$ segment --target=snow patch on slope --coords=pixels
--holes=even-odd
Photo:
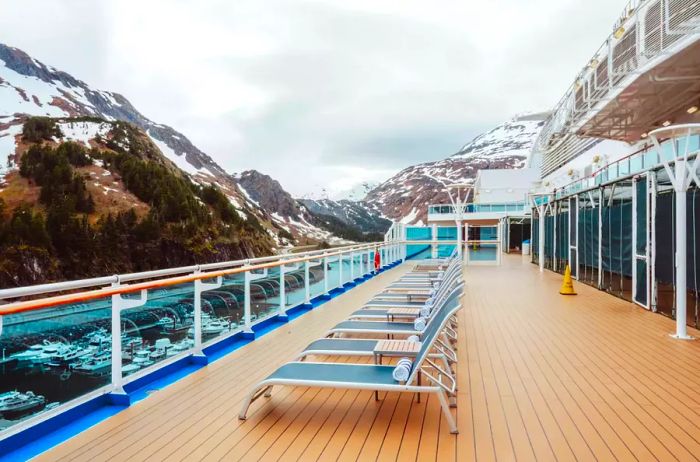
[[[185,155],[180,155],[176,154],[174,150],[164,142],[152,136],[149,131],[147,133],[151,139],[156,145],[161,152],[179,168],[184,171],[192,175],[197,175],[195,174],[200,173],[205,169],[197,169],[186,160]]]
[[[22,125],[13,125],[3,131],[0,131],[0,183],[5,175],[16,167],[14,162],[9,158],[15,154],[16,146],[16,136],[22,133]]]
[[[63,135],[63,139],[73,141],[84,144],[88,149],[90,146],[89,141],[99,137],[105,138],[112,128],[110,124],[85,121],[86,122],[61,122],[57,124]]]
[[[0,115],[12,115],[18,113],[25,113],[55,117],[60,117],[69,115],[66,111],[50,104],[55,98],[62,97],[57,89],[36,77],[22,75],[6,67],[6,62],[0,59],[0,63],[3,67],[2,76],[0,80]]]

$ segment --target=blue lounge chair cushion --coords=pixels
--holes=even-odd
[[[389,315],[389,309],[379,309],[365,308],[356,311],[352,313],[353,315],[366,316],[376,316],[380,317],[381,316],[385,317]],[[413,317],[413,314],[403,314],[399,317]]]
[[[358,330],[397,331],[415,331],[413,323],[399,322],[361,321],[345,321],[336,325],[333,329]]]
[[[315,382],[333,382],[354,384],[358,383],[369,384],[385,384],[394,385],[399,384],[392,377],[394,366],[370,365],[356,365],[333,363],[316,363],[294,362],[283,365],[268,377],[267,379],[304,381]]]
[[[348,339],[322,339],[312,342],[310,345],[306,347],[304,351],[316,350],[335,351],[353,351],[372,352],[374,349],[378,341],[376,340]]]
[[[371,301],[366,304],[368,306],[385,306],[389,308],[396,307],[414,307],[419,308],[426,304],[424,301],[402,301],[380,300]]]

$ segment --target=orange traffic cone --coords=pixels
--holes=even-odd
[[[563,282],[560,290],[560,294],[565,295],[576,295],[573,285],[573,280],[572,280],[570,267],[568,263],[565,270]]]

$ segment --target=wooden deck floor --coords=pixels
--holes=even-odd
[[[347,390],[278,389],[270,400],[256,401],[246,422],[236,420],[242,397],[254,384],[408,268],[404,265],[388,272],[186,378],[42,455],[39,460],[229,460],[410,460],[414,461],[525,460],[696,460],[700,455],[700,341],[688,342],[672,340],[666,335],[673,330],[673,321],[578,283],[576,297],[559,296],[560,275],[541,273],[518,257],[507,257],[502,268],[476,267],[466,269],[465,309],[460,313],[458,436],[450,435],[435,399],[414,403],[412,395],[389,395],[377,403],[370,393]]]

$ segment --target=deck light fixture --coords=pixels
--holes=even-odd
[[[667,127],[671,125],[671,121],[668,120],[662,123],[664,124],[661,124],[665,127]]]
[[[688,114],[693,114],[697,112],[699,108],[697,107],[699,106],[693,106],[687,109],[687,111]]]

